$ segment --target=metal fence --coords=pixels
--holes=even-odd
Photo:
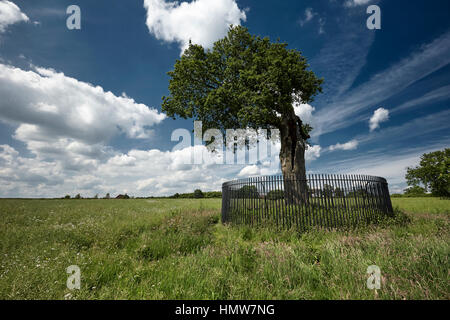
[[[222,222],[253,225],[264,224],[273,224],[279,227],[303,230],[313,227],[334,228],[345,226],[355,226],[362,223],[369,223],[377,221],[382,217],[393,213],[387,182],[384,178],[364,175],[344,175],[310,174],[304,179],[299,179],[294,176],[290,177],[276,176],[264,176],[226,182],[222,185]]]

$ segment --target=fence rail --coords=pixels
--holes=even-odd
[[[380,217],[392,214],[393,212],[387,181],[383,178],[363,175],[348,175],[310,174],[304,180],[296,177],[270,176],[257,177],[226,182],[222,186],[222,222],[229,223],[254,225],[271,223],[284,228],[295,228],[302,230],[312,227],[335,228],[346,226],[354,226],[363,223],[378,221]]]

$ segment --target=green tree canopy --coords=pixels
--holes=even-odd
[[[204,194],[203,193],[200,189],[196,189],[194,192],[194,198],[204,198]]]
[[[309,68],[305,57],[297,50],[288,48],[287,43],[271,42],[269,38],[251,35],[244,26],[231,26],[226,37],[215,42],[212,49],[205,50],[202,46],[190,43],[189,47],[175,63],[174,69],[168,73],[170,77],[169,86],[170,95],[163,98],[162,109],[169,117],[191,118],[201,121],[203,131],[213,128],[220,129],[224,134],[227,129],[279,129],[281,144],[280,157],[281,169],[284,176],[295,175],[306,181],[306,174],[304,154],[311,127],[303,122],[294,112],[293,103],[309,103],[321,89],[322,79],[317,78]]]
[[[237,193],[236,197],[243,198],[257,199],[260,196],[256,186],[252,185],[243,185],[237,192]]]
[[[308,64],[299,51],[287,48],[287,43],[273,43],[266,37],[253,36],[242,26],[231,27],[226,37],[216,42],[211,50],[205,50],[202,46],[191,43],[180,59],[176,61],[174,69],[168,73],[171,78],[169,84],[170,96],[163,98],[162,110],[170,117],[194,118],[203,122],[203,129],[216,128],[224,130],[230,128],[279,128],[282,124],[282,117],[291,117],[293,112],[293,102],[309,102],[320,89],[322,80],[317,78],[312,71],[307,70]]]
[[[450,177],[449,173],[450,163],[450,148],[443,149],[445,150],[423,154],[418,166],[411,168],[407,168],[407,172],[405,177],[409,186],[416,186],[423,185],[426,191],[431,191],[434,195],[448,197],[450,196]]]

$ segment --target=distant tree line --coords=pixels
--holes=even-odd
[[[194,192],[190,193],[176,193],[170,196],[162,196],[134,197],[127,194],[120,194],[113,198],[112,198],[108,192],[102,199],[145,199],[164,198],[174,198],[172,199],[181,198],[191,198],[189,199],[196,198],[222,198],[222,192],[218,191],[204,192],[197,188]],[[74,196],[69,195],[65,195],[62,199],[100,199],[97,193],[94,197],[82,197],[79,193]]]
[[[218,191],[204,192],[199,189],[197,189],[192,193],[176,193],[168,198],[175,198],[173,199],[180,198],[221,198],[222,196],[222,192]]]
[[[100,199],[98,194],[92,197],[82,197],[80,193],[79,193],[72,197],[69,195],[68,194],[63,197],[63,199]],[[128,199],[133,198],[135,197],[131,197],[127,194],[120,194],[114,198],[117,199]],[[111,199],[110,193],[108,193],[101,199]]]

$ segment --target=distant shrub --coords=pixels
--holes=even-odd
[[[256,186],[242,186],[238,191],[236,197],[243,198],[259,198],[259,193],[257,190]]]
[[[76,199],[81,199],[81,195],[79,193],[73,198]]]
[[[404,190],[404,195],[407,196],[422,196],[426,194],[425,191],[425,189],[421,187],[416,185],[408,188]]]
[[[196,198],[195,194],[193,193],[175,193],[174,195],[167,197],[170,198],[176,199],[179,198],[185,198],[189,199]],[[203,198],[220,198],[222,197],[222,193],[219,191],[213,191],[209,192],[202,192],[203,196]],[[165,197],[160,197],[163,198],[167,198]]]
[[[194,198],[204,198],[204,194],[203,193],[200,189],[196,189],[194,192]]]
[[[71,199],[71,196],[69,195],[65,195],[64,199]]]
[[[214,191],[210,192],[205,192],[204,194],[205,198],[221,198],[222,196],[222,192],[218,191]]]

